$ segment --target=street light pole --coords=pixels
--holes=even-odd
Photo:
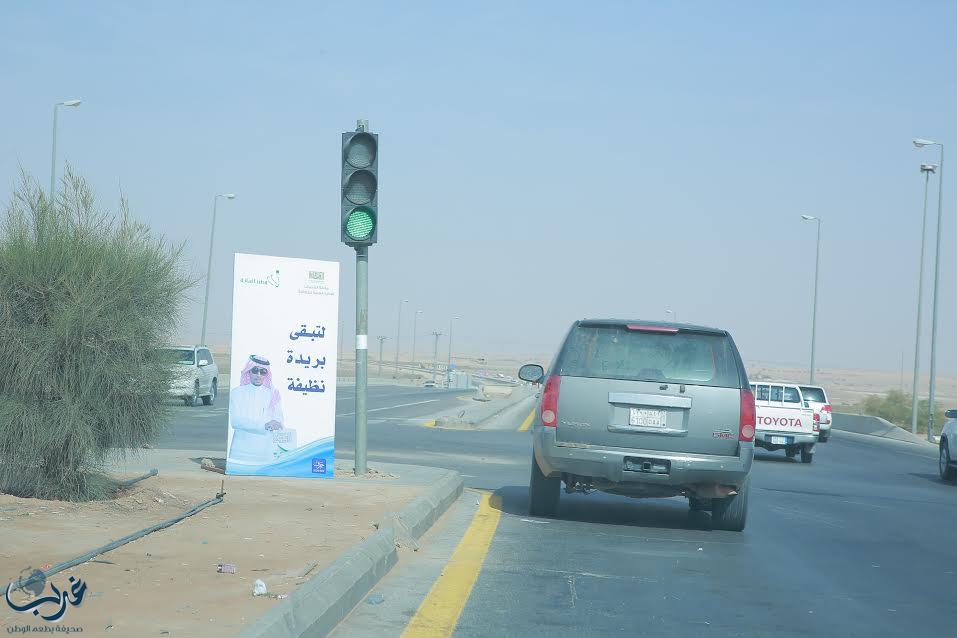
[[[389,338],[386,336],[378,336],[379,344],[378,370],[378,377],[382,378],[383,349],[383,342]]]
[[[438,331],[433,331],[432,334],[435,338],[434,343],[434,348],[432,368],[432,379],[433,385],[436,379],[437,361],[437,355],[438,341],[440,336],[442,336],[442,333]]]
[[[916,139],[912,142],[919,148],[930,145],[936,145],[940,147],[940,156],[938,180],[938,212],[936,232],[935,272],[934,281],[932,311],[932,325],[931,338],[928,422],[927,440],[933,443],[936,372],[936,348],[938,316],[940,256],[942,217],[943,185],[944,161],[944,144],[924,139]]]
[[[917,305],[917,316],[914,363],[914,373],[912,385],[912,434],[916,435],[917,431],[919,400],[919,385],[920,347],[922,320],[922,291],[925,256],[925,244],[929,179],[930,175],[936,172],[937,166],[932,164],[921,164],[920,170],[925,174],[925,184],[923,206],[920,258]]]
[[[673,321],[677,322],[677,316],[676,312],[670,309],[666,309],[665,312],[666,316],[669,313],[673,315]]]
[[[458,316],[455,316],[450,319],[449,344],[448,358],[447,371],[447,380],[446,387],[451,387],[451,376],[452,354],[452,346],[453,324],[454,320],[462,319]]]
[[[817,225],[817,235],[816,258],[813,301],[812,320],[811,350],[810,365],[810,384],[814,384],[815,366],[816,334],[816,322],[818,295],[819,272],[821,243],[821,218],[808,215],[802,215],[802,219],[806,221],[816,221]]]
[[[57,127],[57,115],[59,106],[77,107],[81,104],[81,100],[74,99],[56,103],[54,106],[53,118],[52,141],[51,171],[49,197],[52,204],[54,197],[54,193],[56,170]]]
[[[225,194],[218,194],[214,196],[214,203],[211,228],[207,270],[204,300],[203,315],[200,345],[206,345],[206,334],[208,310],[208,304],[210,285],[211,269],[216,219],[217,203],[219,198],[234,199],[236,194],[229,193]]]
[[[397,326],[395,359],[394,378],[398,379],[398,363],[399,359],[400,337],[401,315],[403,304],[408,303],[409,300],[405,299],[400,301],[398,307]]]
[[[412,346],[412,355],[411,359],[413,365],[415,365],[416,359],[416,348],[417,326],[417,319],[418,315],[423,314],[423,310],[416,310],[414,317],[413,323]]]

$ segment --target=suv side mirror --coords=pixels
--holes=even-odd
[[[207,366],[209,365],[209,361],[205,359],[201,359],[200,361],[199,359],[198,366],[201,367]]]
[[[540,383],[544,375],[544,370],[542,366],[535,364],[525,364],[520,369],[518,375],[521,380],[536,384]]]
[[[945,412],[945,417],[949,419],[957,419],[957,409],[950,409]]]

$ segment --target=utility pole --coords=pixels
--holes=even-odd
[[[436,378],[437,360],[438,344],[439,338],[443,333],[437,331],[433,331],[432,334],[435,338],[434,343],[434,348],[432,368],[432,380],[434,384]]]
[[[383,347],[383,342],[389,338],[386,336],[378,336],[379,344],[378,369],[378,377],[382,378]]]

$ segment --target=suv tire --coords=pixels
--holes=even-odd
[[[216,380],[212,380],[210,388],[209,395],[202,397],[203,404],[207,406],[213,405],[217,396],[217,384]]]
[[[953,461],[949,451],[949,444],[946,439],[942,439],[940,445],[939,456],[939,472],[941,480],[946,481],[953,481],[957,476],[957,470],[950,463]]]
[[[198,405],[200,397],[199,396],[199,381],[197,380],[194,385],[193,394],[188,396],[184,397],[184,402],[187,407],[194,407]]]
[[[748,477],[735,495],[719,499],[712,499],[712,525],[714,529],[740,532],[745,528],[748,508],[748,499],[750,488],[750,477]]]
[[[541,472],[533,453],[531,465],[531,472],[529,488],[529,515],[552,517],[556,514],[560,498],[561,478],[548,478]]]
[[[810,445],[803,445],[801,448],[801,462],[805,464],[810,464],[813,460],[813,453]]]

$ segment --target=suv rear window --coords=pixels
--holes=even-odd
[[[808,387],[802,386],[801,391],[806,401],[821,403],[828,403],[823,389],[814,387]]]
[[[728,336],[682,331],[675,334],[633,331],[621,326],[600,326],[578,325],[569,334],[556,366],[557,375],[669,383],[740,388],[743,377],[739,371],[733,344]]]

